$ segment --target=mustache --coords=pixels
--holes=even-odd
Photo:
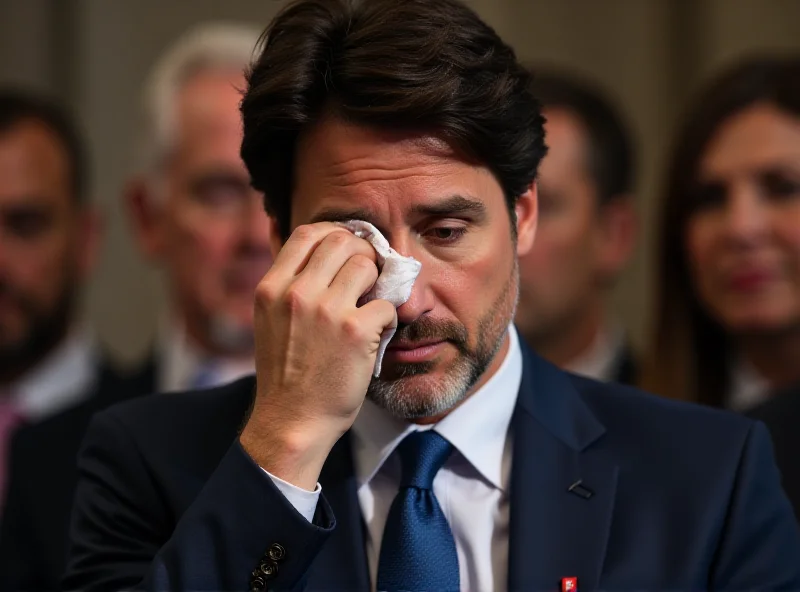
[[[33,312],[35,307],[31,306],[29,300],[10,283],[6,280],[0,277],[0,298],[12,302],[17,307],[28,313]]]
[[[448,341],[452,343],[461,350],[466,349],[468,338],[467,329],[458,322],[447,320],[439,320],[422,317],[411,323],[399,323],[393,339],[411,342],[427,340]]]

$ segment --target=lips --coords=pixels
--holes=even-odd
[[[447,342],[443,340],[426,340],[413,342],[405,341],[400,341],[396,343],[391,342],[386,351],[385,358],[393,362],[400,363],[418,363],[431,361],[439,354],[444,346]]]
[[[770,282],[774,278],[774,274],[765,269],[753,268],[738,270],[729,276],[727,283],[733,290],[743,292],[750,292],[758,290]]]
[[[429,339],[431,340],[413,341],[415,342],[403,341],[391,341],[386,351],[393,350],[408,351],[425,347],[432,346],[442,343],[445,340],[439,339]]]

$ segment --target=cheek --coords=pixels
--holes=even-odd
[[[789,265],[791,265],[796,273],[800,273],[800,215],[783,217],[774,225],[776,237],[780,244]]]
[[[176,220],[175,230],[172,234],[173,251],[177,253],[181,264],[204,271],[202,275],[207,275],[208,271],[218,269],[225,266],[228,262],[235,244],[235,235],[231,226],[223,221],[216,221],[197,216],[185,216]]]
[[[710,275],[706,272],[710,272],[714,265],[714,251],[713,246],[715,243],[716,230],[711,222],[702,219],[698,220],[690,220],[687,225],[684,237],[684,244],[690,267],[696,278],[701,279]]]

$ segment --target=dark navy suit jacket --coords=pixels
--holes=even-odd
[[[563,577],[577,577],[580,592],[599,590],[800,590],[800,533],[782,489],[764,425],[734,414],[656,398],[619,385],[604,384],[566,374],[524,348],[523,378],[512,424],[513,466],[510,480],[509,590],[558,590]],[[94,417],[79,462],[80,477],[72,520],[72,544],[65,586],[70,589],[238,590],[254,588],[369,591],[362,522],[347,434],[334,446],[321,475],[322,494],[313,524],[300,516],[236,442],[256,386],[251,378],[212,391],[151,397],[123,404]]]

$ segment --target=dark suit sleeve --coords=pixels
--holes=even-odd
[[[0,522],[0,591],[28,590],[37,588],[35,555],[32,551],[34,546],[31,540],[33,528],[23,486],[26,479],[21,474],[25,469],[18,442],[20,438],[13,438],[10,448],[8,471],[8,484],[2,518]]]
[[[245,590],[251,587],[252,572],[262,564],[277,569],[277,576],[263,578],[263,583],[274,589],[295,589],[302,586],[304,575],[334,525],[332,513],[324,498],[320,498],[315,524],[311,524],[295,510],[237,442],[233,444],[205,485],[174,528],[166,493],[162,489],[123,423],[107,412],[95,417],[87,434],[79,461],[79,481],[73,510],[69,562],[64,584],[65,589],[98,590],[139,589],[152,590]],[[276,542],[285,549],[285,556],[272,563],[265,555]]]
[[[764,425],[756,421],[751,429],[743,449],[725,522],[723,526],[721,543],[715,559],[709,589],[724,590],[800,590],[800,532],[791,507],[781,488],[779,473],[776,466],[768,433]]]

